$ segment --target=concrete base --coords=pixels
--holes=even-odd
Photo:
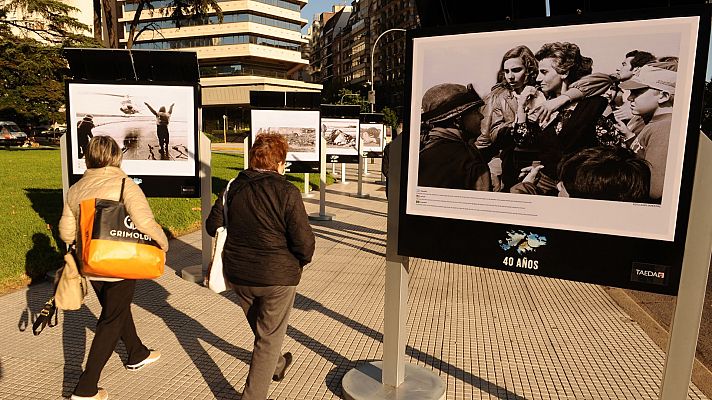
[[[370,198],[370,195],[366,193],[359,194],[357,193],[348,193],[348,196],[357,198],[366,199]]]
[[[331,221],[334,214],[327,214],[313,213],[308,215],[309,220],[316,221]]]
[[[181,277],[185,280],[202,285],[204,280],[203,278],[202,265],[194,265],[189,267],[183,268],[181,271]]]
[[[405,363],[405,378],[403,383],[397,387],[382,385],[382,361],[375,361],[369,363],[365,363],[347,372],[342,379],[342,388],[345,399],[350,400],[400,400],[407,399],[430,400],[445,400],[445,385],[438,375],[420,366]]]
[[[386,183],[386,181],[382,180],[378,180],[373,182],[374,184],[385,185]]]
[[[314,198],[318,192],[310,192],[308,193],[302,193],[302,198]]]

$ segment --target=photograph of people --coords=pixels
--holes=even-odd
[[[482,117],[480,110],[483,101],[471,85],[466,86],[455,84],[441,84],[429,89],[423,97],[422,110],[422,139],[419,160],[418,183],[423,186],[438,187],[455,189],[490,190],[490,178],[488,165],[472,141],[479,136]]]
[[[174,104],[171,105],[167,112],[165,106],[161,106],[158,112],[152,107],[148,103],[144,102],[144,103],[148,108],[156,117],[156,121],[157,135],[159,143],[159,151],[162,153],[168,153],[169,136],[168,123],[169,125],[170,118],[173,111]]]
[[[72,150],[72,172],[80,176],[86,169],[82,154],[83,148],[92,136],[108,136],[114,139],[122,151],[123,167],[130,175],[170,175],[191,173],[195,168],[196,126],[197,122],[195,88],[191,86],[165,85],[104,84],[79,82],[69,82],[67,91],[70,125],[69,137]],[[80,148],[74,151],[75,146]]]
[[[92,130],[95,127],[93,121],[93,116],[90,114],[86,114],[78,124],[77,128],[78,148],[78,158],[84,158],[87,151],[88,145],[91,138],[93,137]]]
[[[646,20],[588,24],[585,29],[575,25],[499,31],[449,34],[424,34],[413,39],[408,145],[406,214],[579,230],[653,238],[670,238],[675,228],[674,218],[678,205],[684,155],[687,139],[697,19],[672,19],[661,21]],[[620,192],[614,187],[621,178],[590,175],[590,180],[614,186],[600,189],[597,195],[560,197],[564,183],[561,164],[577,155],[593,158],[586,165],[615,165],[612,160],[620,159],[623,166],[644,162],[650,177],[637,173],[636,182],[647,181],[649,195],[607,195]],[[470,107],[476,98],[466,99],[465,93],[474,92],[482,99],[478,106]],[[634,217],[634,223],[623,223],[622,215]],[[588,193],[567,188],[567,193]],[[632,153],[637,161],[627,160]]]

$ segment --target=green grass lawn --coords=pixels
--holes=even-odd
[[[0,248],[0,293],[43,279],[46,272],[61,266],[62,260],[57,226],[62,212],[62,196],[60,150],[53,148],[31,149],[11,148],[0,150],[0,185],[3,189],[0,193],[0,229],[4,234],[4,242]],[[200,199],[170,198],[151,198],[149,201],[157,221],[171,238],[194,231],[200,227]],[[213,192],[212,201],[216,199],[218,193],[223,190],[229,180],[243,169],[243,155],[233,153],[212,153]],[[287,179],[303,191],[303,174],[288,174]],[[310,174],[310,187],[318,191],[319,174]],[[334,182],[330,175],[328,183]]]

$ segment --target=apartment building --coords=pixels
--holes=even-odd
[[[222,24],[214,13],[203,19],[188,20],[178,29],[159,9],[166,6],[168,1],[153,1],[155,11],[142,11],[136,32],[146,29],[134,40],[133,49],[184,49],[196,52],[199,62],[203,112],[203,131],[223,130],[224,119],[226,115],[228,130],[246,128],[249,122],[249,91],[320,91],[323,86],[299,80],[299,72],[309,64],[308,60],[302,57],[302,46],[307,40],[301,37],[301,29],[307,22],[301,15],[301,9],[307,4],[307,0],[218,0],[223,14]],[[121,41],[124,46],[128,40],[129,29],[137,8],[137,2],[120,1],[122,12],[119,23],[124,35]]]
[[[385,105],[401,113],[403,106],[403,96],[405,73],[405,33],[396,31],[386,34],[376,43],[378,36],[392,28],[410,29],[418,26],[418,17],[415,0],[354,0],[350,7],[322,14],[314,21],[310,41],[310,63],[313,82],[324,84],[324,93],[326,97],[343,87],[364,94],[371,88],[371,80],[376,93],[376,110],[380,111]],[[371,56],[375,43],[373,75],[371,78]]]

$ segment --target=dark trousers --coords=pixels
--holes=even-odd
[[[246,286],[230,284],[237,295],[238,301],[246,316],[249,324],[255,336],[253,352],[249,371],[243,393],[242,400],[265,400],[273,375],[284,367],[285,360],[281,353],[281,349],[286,333],[289,317],[294,301],[296,293],[296,286],[270,286],[264,287]]]
[[[168,126],[166,125],[157,125],[157,135],[160,149],[166,151],[168,150],[169,136]]]
[[[150,353],[149,349],[143,344],[137,335],[130,308],[137,281],[128,279],[115,282],[91,281],[93,287],[102,306],[101,314],[98,320],[94,339],[92,342],[85,368],[74,391],[75,395],[89,397],[95,395],[98,390],[98,382],[102,371],[120,339],[124,342],[128,355],[128,364],[138,363],[148,357]]]

